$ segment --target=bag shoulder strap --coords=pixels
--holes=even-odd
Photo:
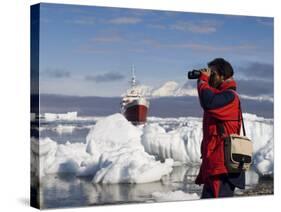
[[[241,102],[239,98],[239,108],[238,119],[236,120],[224,120],[227,121],[240,121],[241,119],[242,123],[243,135],[246,136],[246,132],[244,124],[243,115],[241,106]],[[218,124],[217,124],[219,133],[222,137],[225,133],[225,129],[224,128],[223,121],[218,119],[217,120]],[[238,96],[237,92],[235,90],[231,89],[228,89],[232,91]],[[240,134],[240,128],[238,133]]]
[[[242,123],[243,135],[246,136],[246,132],[244,122],[242,110],[241,105],[240,98],[239,100],[239,109],[241,117],[241,118]],[[238,120],[240,120],[239,118]]]

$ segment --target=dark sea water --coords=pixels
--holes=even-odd
[[[170,200],[159,200],[154,196],[154,192],[159,192],[164,193],[176,191],[182,191],[186,193],[196,193],[200,198],[202,187],[194,184],[195,174],[191,174],[197,172],[198,167],[179,166],[173,168],[173,172],[169,176],[160,181],[150,183],[138,184],[93,184],[90,177],[86,178],[79,178],[73,175],[47,175],[42,179],[40,195],[42,208],[80,207],[85,206],[110,204],[139,203],[143,203],[165,201],[172,201]],[[273,179],[260,179],[259,184],[250,186],[248,186],[246,190],[242,190],[236,189],[234,197],[264,195],[269,195],[273,194]]]
[[[43,208],[69,207],[78,206],[100,205],[107,204],[130,203],[157,202],[157,199],[153,195],[154,192],[165,192],[181,190],[184,192],[200,194],[202,188],[194,184],[193,181],[195,176],[187,175],[191,168],[197,170],[197,167],[194,168],[190,167],[180,166],[178,167],[174,167],[173,171],[169,177],[160,181],[150,183],[138,184],[94,184],[91,182],[91,178],[79,178],[72,175],[47,175],[42,179],[41,190],[40,194],[42,201],[41,203]],[[186,173],[186,178],[183,180],[178,178],[185,175]]]
[[[120,105],[121,97],[88,97],[66,96],[58,95],[40,94],[40,113],[50,112],[51,113],[64,113],[72,111],[77,111],[80,116],[106,116],[111,114],[120,112]],[[156,98],[150,99],[150,103],[149,116],[164,117],[187,117],[185,116],[201,117],[203,112],[201,108],[197,97],[185,96],[187,97],[168,97]],[[273,103],[268,101],[261,101],[241,99],[242,107],[243,112],[250,113],[267,118],[273,118]]]

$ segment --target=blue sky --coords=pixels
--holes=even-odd
[[[236,16],[180,12],[128,9],[52,4],[41,4],[40,17],[40,92],[71,95],[88,96],[120,96],[127,89],[132,64],[135,65],[137,78],[143,84],[156,87],[171,79],[182,84],[186,82],[186,72],[190,69],[205,67],[207,62],[217,57],[222,57],[231,62],[235,70],[235,78],[251,81],[253,76],[257,82],[273,83],[273,19],[262,17]]]

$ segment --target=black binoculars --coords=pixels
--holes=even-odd
[[[188,74],[188,79],[198,79],[201,74],[201,70],[191,70],[193,71],[189,71]]]

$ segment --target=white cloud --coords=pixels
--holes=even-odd
[[[197,51],[217,52],[226,52],[231,51],[231,52],[235,51],[236,52],[243,52],[248,51],[257,50],[257,46],[249,44],[228,45],[224,45],[217,46],[219,45],[214,45],[199,43],[168,43],[170,44],[164,43],[160,43],[159,41],[151,39],[144,39],[142,42],[147,45],[152,46],[154,46],[156,48],[172,48],[185,49],[189,49]]]
[[[221,22],[214,21],[210,21],[204,20],[206,21],[191,22],[193,21],[179,21],[169,27],[171,29],[183,31],[188,31],[194,33],[198,33],[207,34],[216,32],[218,28],[221,24]]]
[[[262,96],[251,96],[242,94],[239,96],[243,99],[253,100],[260,101],[268,101],[273,103],[274,100],[272,96],[260,95]]]
[[[96,75],[89,75],[85,76],[85,80],[90,81],[97,82],[95,83],[108,82],[119,81],[124,79],[125,77],[125,76],[119,73],[113,72],[107,72],[107,73]]]
[[[274,25],[273,20],[272,18],[257,18],[257,23],[261,24],[265,26],[273,27],[273,23]]]
[[[136,24],[142,22],[142,19],[134,17],[118,17],[120,18],[115,18],[108,21],[108,23],[115,24]]]
[[[42,73],[41,72],[42,76],[50,78],[67,78],[71,77],[71,73],[70,72],[63,69],[55,68],[49,68],[45,69]]]
[[[76,19],[70,20],[66,20],[65,22],[67,23],[79,25],[93,25],[97,23],[96,19],[92,17],[81,17]]]
[[[215,33],[222,24],[222,22],[205,20],[200,20],[202,21],[193,22],[195,21],[178,21],[172,24],[164,24],[160,23],[156,24],[148,24],[147,26],[151,28],[160,29],[165,29],[182,31],[196,33],[202,34],[206,34]]]
[[[98,36],[92,39],[91,41],[96,42],[101,42],[105,43],[118,42],[123,40],[123,38],[121,36],[117,35],[113,35],[115,34],[111,35]]]

